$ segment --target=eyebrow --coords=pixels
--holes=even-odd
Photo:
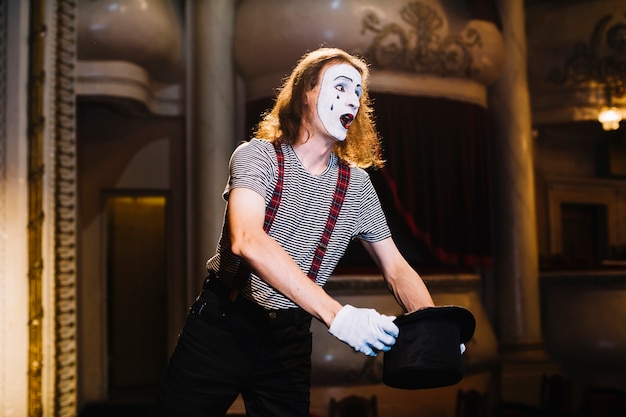
[[[352,78],[342,75],[337,76],[334,80],[335,81],[336,81],[340,79],[345,79],[351,82],[355,82],[354,81]]]
[[[340,75],[341,76],[337,76],[333,81],[338,81],[336,80],[344,79],[350,81],[350,82],[354,82],[354,80],[348,76]],[[361,87],[362,89],[362,85],[361,84],[357,84],[356,87]]]

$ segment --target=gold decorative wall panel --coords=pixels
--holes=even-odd
[[[46,75],[44,66],[46,37],[45,0],[32,0],[30,5],[29,56],[28,105],[28,193],[29,197],[28,208],[28,269],[29,291],[29,348],[28,391],[29,417],[43,416],[42,384],[43,348],[43,332],[42,328],[43,314],[42,289],[43,259],[42,251],[44,214],[43,210],[44,144],[44,129],[45,123],[44,102]]]
[[[76,190],[75,99],[74,89],[76,2],[67,0],[53,2],[34,0],[30,2],[28,93],[28,265],[29,297],[28,416],[74,416],[76,412]]]

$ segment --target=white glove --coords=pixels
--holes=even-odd
[[[393,321],[396,317],[383,315],[373,309],[357,308],[347,304],[338,312],[329,329],[329,333],[346,343],[355,349],[355,350],[370,356],[377,356],[377,351],[387,351],[391,349],[399,333],[399,329]]]

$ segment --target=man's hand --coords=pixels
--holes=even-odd
[[[331,334],[360,352],[370,356],[377,356],[377,351],[387,351],[391,349],[399,333],[399,329],[393,321],[396,317],[383,315],[372,309],[356,308],[348,304],[343,307],[337,314],[330,326],[329,331]]]

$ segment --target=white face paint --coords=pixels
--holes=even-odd
[[[356,115],[360,105],[360,98],[362,94],[362,81],[360,73],[353,66],[343,63],[330,66],[326,70],[323,75],[318,97],[317,106],[318,115],[323,125],[329,134],[337,140],[341,141],[345,140],[348,129]]]

